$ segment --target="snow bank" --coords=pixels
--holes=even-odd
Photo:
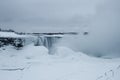
[[[56,50],[55,55],[59,56],[64,57],[70,56],[76,54],[74,53],[77,53],[72,50],[66,47],[57,47]]]
[[[28,58],[40,58],[40,56],[48,55],[48,49],[43,46],[33,46],[33,44],[26,46],[21,52],[22,54]]]
[[[0,32],[0,37],[10,37],[14,38],[23,37],[28,37],[24,35],[20,35],[13,33],[15,32]]]
[[[120,59],[103,59],[93,58],[86,55],[80,52],[76,52],[66,47],[57,47],[56,50],[56,54],[54,55],[48,55],[48,49],[42,46],[33,46],[33,44],[27,46],[22,50],[15,50],[10,46],[6,48],[7,49],[3,51],[2,49],[0,52],[0,80],[107,80],[108,77],[110,80],[118,80],[120,79],[119,74],[120,76]],[[113,74],[110,70],[114,71],[114,77],[112,76]],[[102,78],[100,77],[103,76]],[[107,77],[106,75],[107,73]]]
[[[42,56],[44,55],[48,55],[48,51],[45,47],[41,46],[36,47],[32,45],[30,45],[26,46],[23,50],[17,50],[15,49],[11,46],[4,47],[5,50],[2,50],[1,48],[0,53],[0,68],[4,68],[2,67],[7,68],[12,68],[25,67],[26,66],[25,63],[26,65],[25,61],[33,59],[38,59]]]

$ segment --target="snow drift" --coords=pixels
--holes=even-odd
[[[80,52],[78,53],[74,51],[69,48],[65,47],[58,47],[56,50],[57,53],[54,55],[50,55],[49,56],[48,51],[45,47],[41,46],[37,46],[29,45],[23,49],[18,51],[19,50],[12,49],[12,46],[6,47],[6,50],[0,50],[0,80],[81,80],[79,79],[86,80],[119,80],[120,78],[119,76],[120,72],[120,67],[119,62],[120,64],[120,59],[105,59],[93,58],[86,55]],[[95,73],[93,74],[90,73]]]

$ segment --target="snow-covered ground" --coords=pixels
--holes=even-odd
[[[6,37],[10,38],[8,37],[17,38],[22,38],[23,36],[23,38],[28,36],[23,35],[19,35],[14,33],[15,32],[0,32],[0,37]]]
[[[98,58],[90,57],[86,55],[81,52],[75,52],[70,49],[66,47],[60,47],[56,48],[56,52],[54,55],[50,55],[49,56],[48,51],[45,47],[41,46],[33,46],[32,44],[27,46],[21,50],[15,50],[10,46],[9,46],[5,48],[7,50],[0,49],[0,80],[120,80],[120,59],[102,59]]]

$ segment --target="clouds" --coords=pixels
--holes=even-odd
[[[95,12],[95,7],[99,0],[0,0],[0,23],[2,24],[6,24],[15,26],[15,25],[19,27],[7,27],[10,28],[16,28],[14,29],[21,28],[18,26],[26,26],[26,28],[35,26],[33,27],[35,28],[46,27],[47,25],[47,28],[53,26],[56,28],[58,26],[68,26],[80,25],[83,18],[80,17],[88,15],[96,13]],[[35,27],[36,26],[38,27]],[[22,31],[22,28],[21,29]]]

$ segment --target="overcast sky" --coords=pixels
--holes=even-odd
[[[102,1],[100,0],[0,0],[0,27],[3,28],[9,28],[14,29],[18,31],[33,31],[37,30],[40,31],[44,30],[47,31],[55,29],[59,29],[63,30],[65,27],[69,29],[71,28],[76,29],[76,27],[82,26],[80,25],[85,22],[87,17],[91,15],[95,14],[96,10],[96,5],[97,5]]]

